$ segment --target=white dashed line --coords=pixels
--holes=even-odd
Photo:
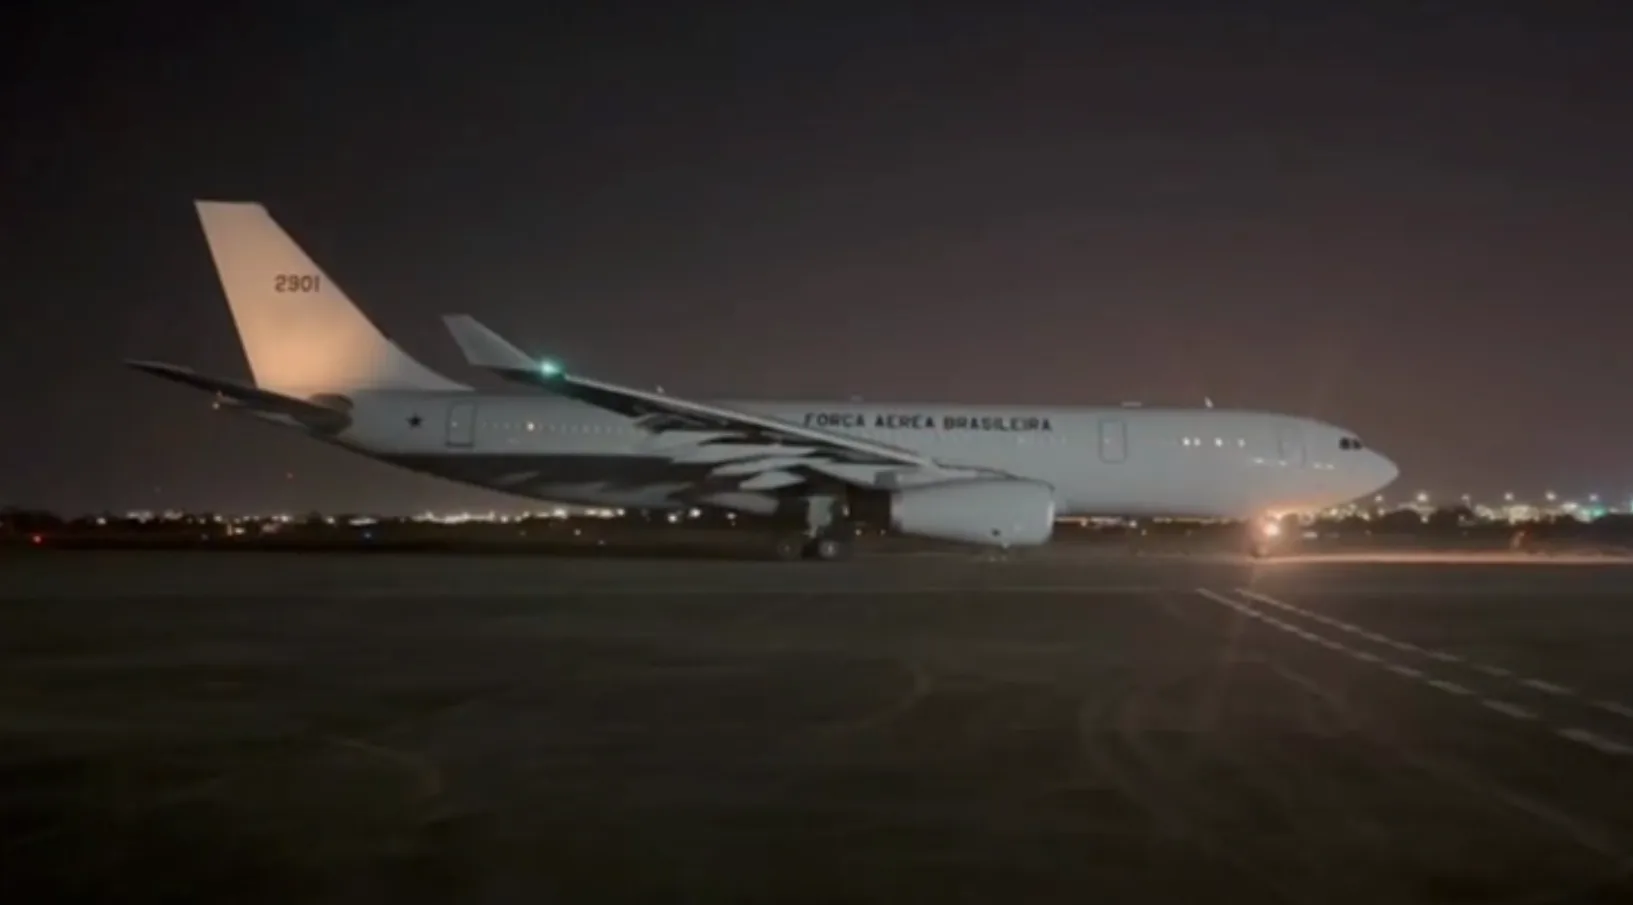
[[[1563,686],[1537,679],[1523,679],[1520,684],[1543,692],[1560,696],[1569,696],[1575,694],[1572,690]]]
[[[1345,653],[1357,661],[1380,665],[1392,673],[1421,681],[1428,686],[1456,696],[1473,697],[1476,692],[1465,686],[1431,676],[1416,668],[1393,662],[1365,650],[1354,649],[1293,624],[1265,614],[1249,606],[1205,588],[1196,588],[1200,595],[1323,647]],[[1329,619],[1245,589],[1238,589],[1239,593],[1254,600],[1300,614],[1394,648],[1420,653],[1441,662],[1452,663],[1467,663],[1457,655],[1427,649]],[[1578,727],[1555,728],[1556,735],[1606,754],[1633,757],[1633,746]],[[1484,664],[1468,663],[1471,667],[1492,676],[1511,679],[1518,684],[1556,696],[1572,696],[1576,693],[1570,688],[1538,679],[1522,678],[1503,668]],[[1520,721],[1538,721],[1539,715],[1528,708],[1502,700],[1482,697],[1479,704],[1490,710]],[[1596,701],[1594,707],[1633,720],[1633,708],[1613,701]]]
[[[1535,713],[1523,707],[1503,701],[1491,699],[1482,699],[1480,704],[1492,710],[1520,720],[1535,720],[1537,717]]]
[[[1607,712],[1633,720],[1633,708],[1623,704],[1613,701],[1597,701],[1594,706]]]
[[[1316,613],[1311,612],[1250,589],[1238,588],[1238,592],[1247,598],[1299,614],[1320,622],[1338,627],[1372,641],[1404,651],[1418,653],[1440,662],[1463,664],[1488,676],[1510,680],[1533,690],[1561,697],[1575,697],[1578,693],[1570,687],[1540,679],[1522,677],[1501,666],[1470,661],[1456,654],[1425,648],[1409,642],[1405,642]],[[1613,701],[1601,701],[1594,704],[1598,708],[1633,720],[1633,708]]]
[[[1595,749],[1603,753],[1615,755],[1633,755],[1633,747],[1586,730],[1577,728],[1558,729],[1557,734],[1564,738],[1571,740]]]
[[[1230,598],[1206,588],[1195,588],[1196,593],[1206,598],[1236,610],[1245,614],[1257,617],[1259,613],[1250,607],[1245,606]]]

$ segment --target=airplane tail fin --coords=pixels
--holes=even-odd
[[[199,201],[195,207],[257,387],[297,398],[372,389],[426,390],[468,390],[416,361],[383,334],[277,224],[262,205],[255,203]]]

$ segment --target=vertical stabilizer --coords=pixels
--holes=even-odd
[[[383,335],[324,272],[286,234],[259,203],[199,201],[196,206],[211,253],[257,387],[293,396],[385,389],[434,391],[469,389],[421,365]]]

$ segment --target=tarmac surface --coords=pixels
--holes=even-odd
[[[52,553],[6,557],[0,587],[0,901],[467,902],[1345,902],[1633,902],[1633,566],[1605,560],[1569,565],[1519,557],[1355,557],[1253,564],[1224,557],[1044,556],[996,563],[959,555],[892,556],[837,564],[255,554]]]

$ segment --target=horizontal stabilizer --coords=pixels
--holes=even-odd
[[[181,366],[156,361],[126,360],[126,365],[140,371],[214,394],[218,400],[258,413],[284,416],[312,430],[330,432],[344,430],[351,422],[350,414],[343,409],[300,399],[224,379],[207,376]]]

